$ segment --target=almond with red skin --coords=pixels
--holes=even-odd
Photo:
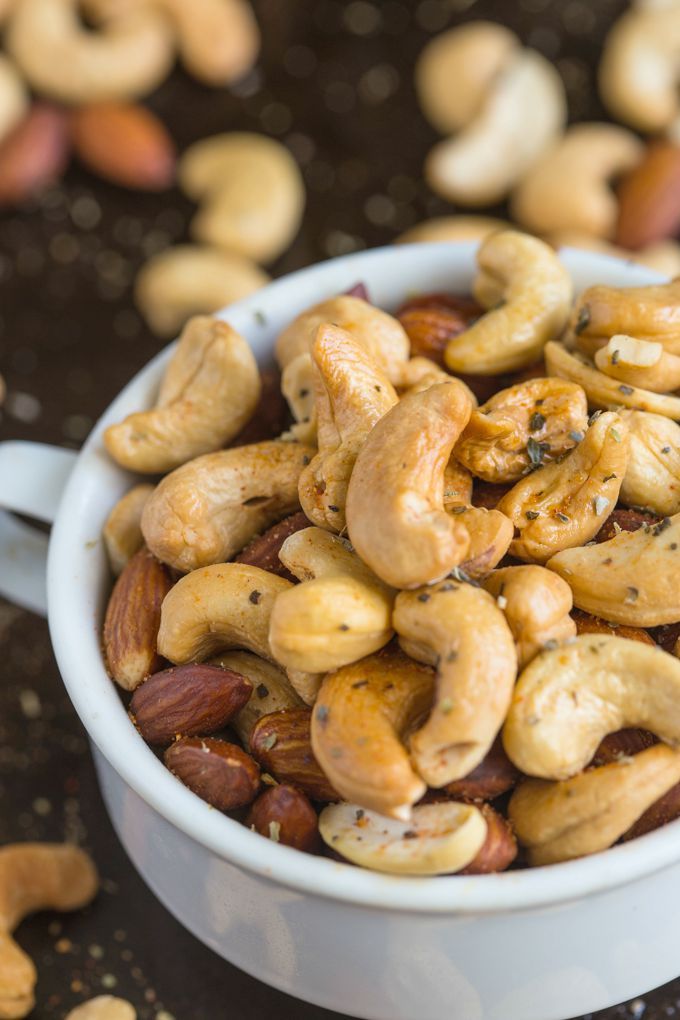
[[[320,841],[317,815],[308,798],[302,791],[290,785],[283,784],[267,788],[255,801],[250,808],[245,824],[262,835],[282,844],[308,852],[314,852],[320,849]]]
[[[297,579],[284,567],[279,558],[279,552],[286,539],[291,535],[310,526],[310,521],[303,512],[299,512],[286,518],[251,541],[234,560],[238,562],[256,566],[285,578],[295,583]]]
[[[642,161],[622,178],[617,190],[619,202],[619,215],[615,242],[622,247],[635,250],[675,236],[680,228],[680,147],[666,141],[658,141],[650,145]]]
[[[648,808],[623,836],[623,841],[628,841],[651,832],[680,817],[680,784],[677,784]]]
[[[590,633],[603,633],[652,645],[656,643],[645,629],[624,625],[612,624],[605,620],[574,608],[571,615],[576,624],[577,634]]]
[[[448,784],[442,788],[443,792],[456,799],[475,800],[491,800],[511,790],[518,781],[520,773],[509,759],[503,747],[501,740],[498,736],[483,761],[467,776]]]
[[[595,537],[595,541],[599,543],[610,540],[623,530],[633,532],[645,525],[654,525],[660,521],[659,516],[634,509],[616,508],[607,519]]]
[[[0,207],[20,205],[60,178],[68,162],[70,151],[67,116],[64,111],[53,105],[45,103],[35,103],[24,120],[19,123],[0,145]]]
[[[229,442],[226,448],[233,448],[278,438],[292,423],[292,418],[288,404],[281,391],[281,373],[276,369],[265,369],[260,372],[261,389],[259,402],[250,420],[236,437]]]
[[[118,684],[127,690],[134,690],[150,674],[159,670],[162,664],[156,645],[159,628],[162,602],[174,583],[167,567],[159,562],[144,545],[128,562],[114,585],[106,611],[103,635],[104,650],[109,673]]]
[[[328,802],[341,799],[331,785],[318,763],[312,751],[310,731],[311,727],[311,709],[295,709],[272,713],[260,718],[253,729],[250,740],[251,752],[262,768],[282,783],[296,786],[314,801]]]
[[[74,150],[82,161],[93,173],[112,183],[129,189],[154,192],[167,190],[175,180],[176,152],[174,143],[162,122],[146,108],[136,104],[114,101],[91,104],[75,110],[71,118],[71,134]]]
[[[202,799],[219,810],[226,811],[246,806],[254,800],[260,787],[260,771],[254,759],[237,745],[217,738],[183,737],[170,746],[165,752],[164,761],[167,767],[186,786]]]
[[[485,842],[471,863],[458,874],[465,875],[475,875],[495,873],[506,870],[515,859],[517,855],[517,843],[510,823],[488,804],[483,804],[480,808],[487,823],[487,834]]]
[[[649,731],[638,728],[626,728],[607,735],[601,742],[590,764],[593,768],[610,764],[623,758],[628,758],[658,743],[658,738]]]
[[[409,338],[411,346],[411,356],[423,356],[429,358],[444,368],[444,351],[449,341],[464,331],[472,320],[484,312],[472,299],[457,299],[443,295],[433,294],[414,299],[406,303],[397,313],[397,317]]]
[[[651,635],[656,643],[662,647],[665,651],[680,657],[680,621],[678,622],[664,625],[654,628],[650,631]]]
[[[345,295],[359,298],[369,303],[370,303],[370,298],[368,290],[366,286],[363,282],[358,282],[346,291],[344,293]]]
[[[130,714],[144,740],[149,744],[162,746],[170,744],[176,737],[211,734],[223,728],[248,701],[252,693],[253,685],[249,679],[231,670],[203,664],[188,664],[167,669],[150,676],[134,693],[129,706]]]

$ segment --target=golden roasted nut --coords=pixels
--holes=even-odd
[[[291,685],[284,672],[274,664],[249,652],[240,650],[224,652],[209,660],[209,664],[233,671],[249,679],[252,685],[252,692],[246,704],[230,721],[230,727],[234,729],[246,749],[249,750],[250,735],[259,719],[272,713],[304,707],[303,702]]]
[[[516,643],[519,665],[521,669],[546,647],[552,647],[575,636],[577,632],[576,624],[569,614],[572,608],[572,595],[568,584],[557,575],[542,566],[528,565],[506,567],[492,571],[482,582],[483,587],[496,598],[497,603],[504,613]]]
[[[606,345],[595,352],[594,357],[595,366],[607,375],[623,383],[659,393],[669,393],[680,388],[680,356],[666,352],[662,344],[656,341],[642,340],[621,334],[615,334]]]
[[[144,541],[141,529],[141,519],[144,507],[154,488],[152,484],[140,484],[129,490],[115,505],[107,518],[102,534],[111,568],[115,575],[120,574],[129,560],[141,547]]]
[[[314,364],[310,353],[302,353],[290,361],[283,370],[281,376],[281,389],[296,422],[290,428],[290,436],[302,442],[315,444],[317,431]]]
[[[629,431],[630,456],[620,494],[620,501],[628,506],[647,508],[662,517],[680,512],[680,425],[666,417],[639,411],[622,411],[621,416],[627,423]]]
[[[668,283],[636,287],[613,287],[601,285],[592,286],[580,294],[570,315],[569,330],[574,342],[585,354],[592,354],[600,347],[604,346],[613,335],[622,334],[645,340],[662,343],[665,351],[680,356],[680,280],[674,280]]]
[[[506,554],[512,542],[514,529],[511,520],[498,510],[467,506],[449,509],[469,534],[469,543],[465,558],[460,565],[460,570],[465,577],[475,579],[483,577],[496,567]]]

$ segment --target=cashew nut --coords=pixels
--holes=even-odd
[[[300,504],[311,521],[321,527],[338,532],[346,530],[345,509],[348,486],[357,455],[374,426],[398,401],[397,395],[389,380],[369,351],[351,333],[329,324],[319,328],[312,350],[317,417],[318,452],[300,475],[299,494]]]
[[[660,342],[667,352],[680,356],[680,280],[674,280],[668,283],[633,287],[613,287],[601,285],[592,286],[580,294],[573,308],[569,325],[576,346],[585,353],[591,355],[600,347],[604,346],[613,335],[620,334],[629,335],[638,339]]]
[[[382,648],[393,636],[391,617],[395,593],[372,573],[342,539],[318,528],[308,528],[290,536],[284,543],[279,554],[282,563],[302,582],[280,595],[272,611],[269,639],[275,659],[289,669],[320,673],[340,668]]]
[[[305,203],[305,188],[299,168],[291,153],[280,143],[263,135],[245,132],[233,132],[202,139],[188,148],[179,162],[178,177],[181,187],[190,198],[203,204],[191,224],[191,233],[196,240],[235,252],[263,263],[271,262],[288,247],[299,230]]]
[[[621,247],[600,239],[569,231],[561,231],[550,235],[548,239],[556,248],[569,247],[594,251],[628,261],[634,261],[670,278],[680,275],[680,244],[674,240],[666,240],[653,243],[635,251]]]
[[[454,137],[439,143],[430,151],[425,166],[425,178],[435,192],[447,200],[470,206],[493,205],[502,200],[559,133],[566,121],[566,103],[562,81],[554,66],[536,51],[525,49],[512,58],[495,78],[477,115]]]
[[[219,449],[240,431],[253,414],[260,396],[260,378],[256,360],[248,343],[224,321],[200,315],[187,323],[162,382],[156,407],[152,410],[129,415],[123,422],[109,427],[103,436],[108,453],[123,467],[142,473],[165,473],[199,456]]]
[[[13,939],[12,932],[28,914],[41,910],[73,911],[83,907],[91,901],[98,889],[98,877],[93,863],[83,850],[68,844],[32,843],[18,843],[0,847],[0,1017],[12,1020],[25,1017],[34,1006],[34,988],[37,976],[34,964]]]
[[[249,650],[269,661],[275,661],[268,640],[270,615],[276,596],[292,587],[291,582],[254,566],[237,563],[220,563],[194,570],[176,583],[163,601],[157,643],[159,654],[177,664],[204,660],[218,652],[231,649]]]
[[[528,472],[535,461],[537,444],[542,447],[543,461],[556,460],[580,441],[587,427],[587,403],[585,394],[579,386],[553,378],[538,378],[529,380],[498,392],[480,407],[472,411],[471,417],[454,450],[455,457],[476,476],[492,483],[515,482]]]
[[[322,684],[312,716],[311,738],[314,754],[333,787],[344,798],[364,808],[404,821],[410,820],[412,806],[426,793],[426,785],[414,770],[402,741],[410,728],[426,715],[432,703],[434,678],[431,670],[413,661],[398,650],[371,656],[344,667],[326,677]]]
[[[141,521],[143,509],[154,488],[151,484],[140,484],[129,490],[114,506],[105,523],[102,534],[111,568],[115,575],[120,574],[127,563],[142,545],[144,540],[141,529]]]
[[[680,388],[680,356],[665,352],[662,343],[645,340],[640,340],[618,333],[612,337],[605,346],[595,352],[594,361],[597,368],[617,381],[640,387],[658,393],[668,393]]]
[[[142,515],[142,531],[148,546],[160,560],[183,572],[228,560],[243,548],[248,541],[274,523],[298,509],[298,480],[303,467],[314,453],[313,448],[291,442],[269,441],[209,454],[191,461],[164,478],[149,498]]]
[[[317,429],[314,364],[310,353],[302,353],[290,361],[283,370],[281,376],[281,390],[295,419],[295,424],[291,425],[290,436],[301,442],[315,443]]]
[[[430,786],[439,787],[467,775],[484,759],[501,727],[509,705],[517,670],[517,658],[513,636],[502,612],[491,595],[479,588],[446,580],[435,587],[415,592],[401,592],[396,599],[393,624],[405,652],[417,660],[437,665],[435,701],[428,719],[410,738],[411,755],[417,771]]]
[[[561,461],[541,468],[517,483],[499,502],[497,509],[506,514],[514,524],[517,535],[510,547],[511,554],[530,562],[543,563],[560,550],[582,545],[593,539],[616,504],[628,461],[628,429],[622,419],[612,411],[600,415],[588,429],[583,440]]]
[[[486,840],[487,824],[480,809],[470,804],[449,801],[419,806],[413,810],[407,828],[404,823],[363,809],[357,805],[344,803],[328,805],[319,817],[319,829],[324,842],[331,848],[358,866],[377,871],[397,874],[424,875],[450,874],[460,871],[473,861]]]
[[[542,241],[512,230],[492,234],[481,244],[477,256],[479,271],[473,287],[475,296],[489,311],[467,329],[449,342],[445,352],[445,360],[449,370],[479,375],[490,375],[520,369],[539,358],[547,341],[561,332],[567,320],[572,294],[571,280],[554,251]]]
[[[562,551],[548,561],[547,566],[564,578],[571,587],[575,606],[614,623],[641,627],[658,626],[680,620],[680,586],[677,579],[680,560],[680,513],[653,525],[642,527],[634,532],[623,531],[608,541],[592,546]]]
[[[543,649],[568,640],[576,635],[578,627],[570,615],[573,603],[571,590],[566,582],[553,572],[537,565],[524,565],[501,568],[493,571],[482,581],[484,589],[495,597],[498,605],[502,609],[515,640],[520,668],[524,667]]]
[[[457,216],[438,217],[426,220],[410,228],[395,239],[395,243],[416,243],[454,241],[481,241],[495,231],[508,229],[511,225],[508,221],[485,216]]]
[[[0,56],[0,142],[22,121],[28,111],[29,105],[27,92],[22,80],[11,62],[4,57]]]
[[[184,244],[169,248],[152,257],[140,270],[135,283],[135,301],[151,330],[160,337],[174,337],[192,315],[213,313],[265,286],[269,281],[268,275],[250,260],[236,253],[195,245]]]
[[[507,553],[512,541],[514,530],[511,521],[498,510],[472,506],[461,508],[447,508],[449,513],[453,512],[462,526],[468,531],[469,543],[465,558],[460,565],[460,570],[466,577],[474,579],[483,577],[499,563]]]
[[[131,10],[113,11],[93,33],[80,23],[77,0],[21,0],[12,10],[5,35],[6,48],[34,90],[64,103],[79,104],[137,97],[149,93],[167,77],[174,61],[174,48],[171,27],[162,13],[148,3]]]
[[[463,513],[463,509],[453,511],[455,508],[468,508],[471,502],[473,487],[473,479],[469,471],[451,456],[444,470],[443,506],[450,512]],[[422,392],[416,386],[412,392]],[[447,375],[446,382],[451,382],[451,377]]]
[[[645,412],[633,411],[621,413],[629,428],[630,458],[621,489],[620,501],[629,506],[648,508],[663,518],[680,512],[680,425],[667,418]]]
[[[386,583],[397,588],[413,588],[440,580],[465,558],[469,544],[468,532],[456,517],[447,513],[443,505],[444,474],[453,446],[469,418],[472,406],[466,392],[454,379],[421,392],[407,395],[373,427],[357,457],[349,484],[346,513],[350,539],[362,559]]]
[[[570,127],[564,136],[539,158],[520,182],[512,197],[511,210],[513,218],[528,230],[541,234],[568,229],[600,237],[611,237],[615,234],[618,217],[618,202],[610,186],[610,181],[636,165],[642,157],[644,150],[643,143],[631,132],[617,125],[604,123],[582,123]]]
[[[504,747],[512,762],[525,774],[546,779],[567,779],[588,766],[604,736],[627,727],[639,727],[650,731],[672,746],[680,746],[680,661],[660,648],[616,636],[582,634],[558,649],[543,651],[520,674],[503,730]]]
[[[137,1014],[133,1006],[125,1000],[107,995],[102,995],[83,1003],[69,1012],[65,1020],[136,1020]]]
[[[657,745],[635,755],[579,774],[562,782],[547,782],[543,780],[526,780],[517,787],[509,802],[509,817],[519,841],[528,849],[528,859],[531,866],[547,865],[602,851],[615,843],[646,810],[680,780],[680,753],[662,745]]]
[[[272,663],[249,652],[236,650],[222,653],[210,660],[210,664],[235,671],[251,681],[253,690],[248,702],[230,721],[230,727],[234,729],[248,751],[250,736],[257,722],[261,717],[277,712],[304,707],[303,702],[291,685],[284,672]]]

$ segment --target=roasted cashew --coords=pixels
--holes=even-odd
[[[29,102],[27,92],[22,80],[12,63],[4,57],[0,56],[0,142],[5,139],[16,126],[23,120],[29,109]]]
[[[112,572],[116,575],[120,574],[129,560],[141,547],[144,541],[141,529],[141,520],[144,507],[155,486],[150,484],[140,484],[129,490],[115,505],[109,514],[103,529],[102,534]]]
[[[275,662],[268,640],[270,614],[276,597],[292,587],[291,582],[271,573],[249,565],[233,563],[221,563],[197,569],[179,580],[163,601],[157,644],[159,654],[177,664],[204,660],[218,652],[233,649],[249,650],[262,658]]]
[[[680,397],[662,394],[621,383],[600,371],[579,352],[571,352],[563,344],[551,341],[545,347],[545,365],[550,374],[569,380],[581,386],[585,392],[590,406],[596,408],[616,408],[625,407],[649,412],[665,416],[674,420],[680,419]]]
[[[131,414],[121,423],[108,427],[104,434],[104,443],[111,456],[125,468],[142,473],[162,473],[170,471],[199,456],[219,449],[237,435],[253,414],[260,396],[260,378],[256,360],[248,343],[224,321],[200,315],[187,323],[162,382],[156,407],[149,411]]]
[[[404,821],[410,820],[412,806],[426,793],[426,785],[414,770],[403,742],[408,730],[426,716],[432,703],[434,678],[431,670],[415,662],[397,650],[371,656],[347,665],[326,677],[322,684],[312,715],[311,737],[314,754],[333,787],[344,798],[364,808]]]
[[[536,378],[502,390],[474,411],[454,450],[454,456],[475,475],[490,483],[515,482],[530,470],[537,458],[537,446],[541,447],[543,461],[555,460],[576,445],[585,433],[588,417],[586,396],[580,386],[554,378]]]
[[[197,245],[181,244],[167,249],[154,256],[141,268],[135,283],[135,301],[151,330],[161,337],[175,337],[192,315],[213,313],[265,286],[269,281],[269,276],[253,262],[239,254]]]
[[[573,638],[577,632],[576,624],[570,615],[573,603],[571,591],[567,583],[553,572],[537,565],[524,565],[501,568],[493,571],[482,581],[483,588],[496,598],[497,603],[504,613],[515,640],[520,668],[524,667],[543,649]]]
[[[665,352],[661,343],[645,340],[641,340],[618,333],[612,337],[606,345],[595,352],[594,361],[597,368],[617,381],[658,393],[669,393],[680,388],[680,356]]]
[[[343,540],[319,528],[307,528],[288,537],[279,552],[280,561],[302,582],[285,592],[277,599],[271,615],[269,641],[276,660],[289,669],[317,673],[338,669],[379,650],[393,637],[391,621],[395,592],[376,577]]]
[[[645,526],[634,532],[623,531],[608,541],[592,546],[564,550],[549,560],[547,566],[565,579],[572,589],[574,603],[577,607],[614,623],[641,627],[658,626],[680,620],[680,586],[677,581],[680,562],[680,513],[651,526]]]
[[[550,235],[547,239],[557,249],[568,247],[593,251],[628,261],[633,261],[646,266],[669,278],[680,275],[680,243],[670,239],[653,243],[634,251],[591,236],[569,231],[561,231]]]
[[[476,116],[455,137],[439,143],[430,151],[425,166],[425,177],[432,189],[447,200],[470,206],[492,205],[502,200],[562,129],[566,119],[566,106],[563,82],[555,68],[537,51],[525,49],[513,56],[494,79]]]
[[[546,779],[565,779],[575,775],[589,764],[604,736],[627,727],[638,727],[648,730],[670,745],[680,747],[680,661],[660,648],[616,636],[581,634],[566,645],[540,653],[520,674],[503,730],[504,747],[512,762],[525,774]]]
[[[407,395],[373,427],[358,455],[348,488],[346,513],[350,539],[360,556],[383,581],[396,588],[413,588],[440,580],[464,559],[469,545],[468,533],[455,516],[446,513],[443,501],[445,468],[456,440],[469,418],[472,407],[468,394],[455,380]]]
[[[411,755],[417,771],[430,786],[439,787],[467,775],[484,759],[500,729],[510,703],[517,670],[517,658],[513,636],[504,616],[493,597],[479,588],[447,580],[434,587],[415,592],[401,592],[396,599],[393,623],[405,652],[417,660],[438,666],[435,701],[428,719],[410,738]]]
[[[511,208],[513,219],[530,231],[540,234],[569,229],[600,237],[611,237],[615,234],[618,217],[618,203],[609,182],[634,166],[641,160],[644,150],[643,143],[631,132],[617,125],[604,123],[581,123],[570,127],[564,135],[537,160],[520,182],[512,197]]]
[[[12,938],[12,933],[26,916],[40,910],[72,911],[82,908],[92,900],[98,890],[98,876],[92,861],[82,850],[69,844],[27,843],[8,844],[0,849],[0,1017],[11,1020],[25,1017],[33,1008],[36,970],[32,961]]]
[[[69,1012],[64,1020],[136,1020],[137,1014],[135,1009],[128,1001],[108,995],[101,995],[83,1003]]]
[[[600,347],[604,346],[613,335],[620,334],[629,335],[641,340],[655,341],[661,343],[666,351],[680,356],[680,279],[663,284],[657,284],[638,287],[613,287],[601,285],[592,286],[581,293],[574,305],[569,324],[571,335],[576,346],[585,353],[591,355]]]
[[[300,473],[313,454],[313,448],[291,442],[269,441],[226,450],[196,458],[164,478],[157,487],[145,506],[142,519],[142,531],[149,547],[159,559],[182,571],[228,560],[243,548],[247,542],[272,524],[298,509],[298,481]]]
[[[517,483],[499,502],[497,509],[506,514],[514,524],[517,534],[510,547],[511,554],[530,562],[543,563],[560,550],[582,545],[593,538],[616,505],[628,461],[628,427],[615,412],[607,412],[600,415],[587,430],[585,437],[562,461],[542,467]]]
[[[407,230],[396,238],[394,243],[419,243],[453,241],[481,241],[495,231],[508,229],[511,225],[508,221],[484,216],[476,216],[457,215],[438,217],[426,220]]]
[[[662,745],[657,745],[635,755],[585,772],[563,781],[526,780],[517,787],[509,803],[509,817],[519,841],[527,848],[529,865],[536,866],[551,864],[602,851],[614,844],[654,802],[680,781],[680,753]]]
[[[5,35],[5,45],[10,55],[35,91],[65,103],[77,104],[138,97],[149,93],[167,77],[174,61],[174,48],[171,28],[163,14],[147,3],[129,11],[116,11],[102,23],[98,32],[89,31],[79,22],[79,0],[22,0],[12,9]]]
[[[473,479],[469,471],[451,456],[444,471],[444,481],[443,502],[444,508],[451,512],[462,513],[463,509],[455,510],[453,508],[467,508],[471,503],[473,487]],[[450,375],[446,381],[451,382]],[[415,392],[420,392],[416,387]]]
[[[547,341],[560,333],[567,320],[572,291],[570,278],[553,250],[541,240],[511,230],[491,234],[480,246],[477,256],[479,270],[473,287],[475,296],[489,311],[471,326],[449,342],[445,352],[446,366],[454,372],[464,372],[476,375],[490,375],[522,368],[539,358]]]
[[[227,652],[223,652],[209,660],[210,664],[235,671],[251,681],[253,689],[249,701],[230,721],[230,727],[234,729],[246,749],[249,749],[250,736],[257,722],[262,716],[291,709],[302,708],[304,703],[293,688],[282,670],[272,663],[247,651],[234,650]]]
[[[511,545],[514,530],[511,521],[502,513],[495,509],[488,509],[469,505],[463,508],[448,508],[449,512],[453,512],[459,522],[469,534],[469,543],[465,558],[460,565],[461,572],[466,576],[473,579],[484,577],[503,559]]]
[[[357,805],[344,803],[328,805],[319,817],[319,829],[325,844],[356,865],[375,871],[423,876],[454,873],[460,871],[473,861],[484,844],[487,833],[487,823],[480,809],[472,805],[453,801],[418,806],[413,810],[408,824],[362,809]]]
[[[291,425],[290,436],[301,442],[315,443],[317,428],[314,363],[310,353],[303,353],[292,359],[281,372],[281,390],[295,419],[295,424]]]
[[[630,457],[620,494],[620,501],[628,506],[647,508],[662,517],[669,516],[680,512],[680,425],[665,417],[638,411],[621,412],[629,428]]]
[[[179,184],[189,197],[204,204],[191,223],[191,233],[196,240],[235,252],[259,262],[269,263],[288,247],[299,230],[305,203],[305,188],[299,168],[291,153],[280,143],[263,135],[245,132],[232,132],[203,139],[190,146],[181,158],[178,168]]]
[[[339,532],[346,530],[345,509],[348,486],[357,455],[374,426],[398,401],[397,395],[389,380],[369,351],[351,333],[329,324],[319,328],[312,350],[317,418],[318,452],[300,475],[299,488],[300,504],[311,521],[320,527]]]

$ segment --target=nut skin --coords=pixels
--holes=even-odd
[[[625,248],[638,249],[653,243],[676,235],[680,226],[680,147],[664,141],[659,141],[650,145],[644,157],[621,181],[618,188],[619,214],[615,242]]]
[[[70,147],[68,135],[66,114],[56,106],[45,103],[35,103],[26,117],[4,138],[0,147],[0,208],[20,205],[60,177],[68,161]]]
[[[659,523],[660,518],[650,513],[634,509],[619,508],[615,509],[605,522],[595,537],[595,541],[599,543],[606,542],[616,537],[621,531],[634,532],[644,525],[652,526]]]
[[[654,639],[644,629],[630,626],[613,624],[604,619],[576,609],[571,614],[576,626],[576,634],[593,634],[602,633],[638,641],[650,645],[655,645]]]
[[[442,788],[442,792],[457,799],[488,801],[500,796],[513,788],[518,780],[520,773],[512,763],[505,752],[500,737],[497,737],[490,750],[480,764],[464,778],[451,782]]]
[[[211,734],[225,726],[245,705],[251,696],[253,687],[249,679],[231,670],[203,664],[190,664],[164,670],[149,677],[134,693],[130,703],[130,714],[144,740],[153,745],[170,745],[177,735],[192,736]]]
[[[160,624],[162,603],[173,585],[169,570],[155,558],[146,547],[142,547],[129,561],[114,585],[106,611],[103,635],[104,650],[109,673],[120,686],[132,691],[150,674],[158,670],[162,662],[157,652],[157,636]]]
[[[279,552],[288,537],[293,534],[309,527],[310,523],[304,512],[298,512],[288,517],[276,524],[254,539],[235,557],[235,562],[249,564],[271,572],[292,582],[297,580],[282,563],[279,558]]]
[[[646,730],[638,728],[626,728],[607,735],[601,742],[591,762],[589,767],[597,767],[609,764],[624,758],[628,758],[658,743],[658,739],[653,734]]]
[[[263,836],[273,839],[276,832],[276,842],[310,853],[318,852],[321,846],[317,815],[309,799],[299,788],[286,784],[280,784],[266,789],[255,801],[250,808],[245,824]]]
[[[680,657],[680,621],[668,624],[653,629],[651,633],[656,643],[662,647],[665,651]]]
[[[627,832],[622,837],[624,842],[646,834],[659,828],[680,817],[680,783],[674,786],[647,809]]]
[[[227,811],[246,806],[254,800],[260,785],[260,774],[256,761],[237,745],[216,738],[182,737],[165,751],[164,762],[168,769],[199,797],[220,811]]]
[[[118,102],[88,104],[76,110],[71,117],[71,136],[76,154],[93,173],[114,184],[138,191],[166,191],[174,181],[176,159],[175,146],[165,126],[153,113],[138,104]]]
[[[484,309],[472,298],[451,296],[446,294],[433,293],[420,296],[405,303],[398,311],[396,316],[409,338],[411,346],[411,356],[425,356],[444,368],[444,351],[449,341],[461,333],[476,318],[483,314]]]
[[[251,752],[264,771],[270,773],[281,782],[291,784],[299,788],[312,800],[324,802],[335,801],[340,799],[320,767],[312,751],[311,738],[311,709],[297,709],[272,713],[259,719],[252,732],[250,739]]]
[[[516,839],[511,824],[488,804],[482,804],[480,809],[487,824],[487,835],[484,843],[474,859],[458,874],[467,875],[475,875],[496,873],[506,870],[515,859],[518,851]]]
[[[250,420],[238,434],[227,444],[226,448],[237,447],[275,439],[289,427],[291,419],[287,403],[281,391],[281,373],[276,369],[265,369],[260,371],[261,388],[259,401]]]

